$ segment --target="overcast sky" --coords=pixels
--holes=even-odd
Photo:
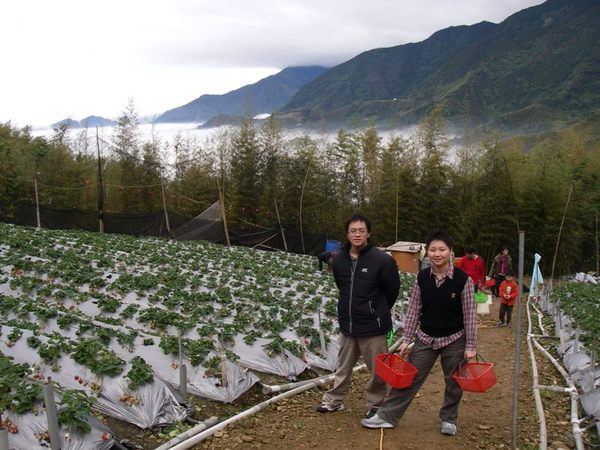
[[[92,114],[116,118],[132,98],[139,115],[153,115],[188,102],[203,94],[220,94],[257,81],[288,66],[320,64],[330,66],[340,63],[366,50],[421,41],[439,29],[454,25],[472,24],[485,20],[497,23],[521,9],[543,2],[539,0],[263,0],[105,0],[101,1],[69,0],[3,0],[0,9],[0,34],[2,66],[0,73],[0,123],[11,120],[13,124],[43,126],[67,117],[78,120]]]

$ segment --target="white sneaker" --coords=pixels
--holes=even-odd
[[[388,429],[394,428],[394,425],[388,422],[381,418],[376,414],[372,416],[373,417],[362,419],[360,424],[364,427],[374,429],[379,429],[383,428]]]
[[[457,428],[456,424],[444,421],[442,424],[441,429],[441,433],[445,435],[453,436],[457,434]]]
[[[322,413],[327,413],[331,412],[342,411],[345,409],[343,404],[341,403],[335,404],[321,403],[316,407],[316,411]]]

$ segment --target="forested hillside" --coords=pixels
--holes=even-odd
[[[572,192],[560,243],[558,272],[595,269],[598,210],[600,203],[600,154],[595,123],[536,138],[505,140],[491,133],[478,144],[468,142],[459,148],[452,147],[445,133],[442,111],[438,109],[428,116],[409,139],[390,136],[384,138],[373,128],[352,132],[341,129],[331,144],[308,136],[287,139],[273,118],[258,130],[248,123],[217,135],[203,145],[180,137],[171,142],[138,142],[135,138],[135,115],[130,109],[123,114],[111,145],[102,147],[104,211],[130,215],[162,211],[161,182],[164,186],[168,211],[190,219],[219,199],[217,184],[224,186],[229,225],[241,227],[248,223],[277,226],[277,211],[286,230],[320,233],[343,239],[343,221],[353,211],[361,211],[371,217],[374,225],[372,236],[376,244],[383,245],[400,240],[422,241],[432,227],[445,227],[456,236],[459,254],[464,245],[475,245],[488,260],[503,242],[513,246],[518,229],[526,231],[527,253],[538,252],[550,262],[570,188]],[[53,139],[33,138],[27,129],[19,130],[7,124],[0,126],[0,215],[7,221],[13,220],[20,203],[34,203],[34,176],[38,182],[40,204],[48,208],[87,211],[94,217],[98,206],[98,163],[95,150],[84,150],[73,137],[70,141],[59,131]],[[175,165],[168,165],[160,156],[167,150],[176,154]]]
[[[600,69],[600,3],[595,0],[549,0],[544,3],[518,12],[499,24],[484,22],[469,26],[452,27],[436,32],[425,41],[367,51],[336,67],[302,88],[280,113],[280,120],[290,124],[299,123],[317,125],[321,123],[337,126],[376,124],[394,128],[418,122],[438,105],[443,104],[446,118],[454,124],[461,124],[466,120],[480,126],[524,132],[562,127],[599,112],[600,90],[598,73]]]

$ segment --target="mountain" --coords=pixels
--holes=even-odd
[[[118,122],[113,120],[104,118],[99,116],[92,115],[80,120],[81,126],[84,127],[97,127],[112,126],[117,125]]]
[[[451,122],[463,122],[468,118],[472,123],[500,128],[542,129],[550,124],[566,124],[600,112],[600,0],[548,0],[543,4],[522,10],[498,24],[483,22],[474,25],[451,27],[437,32],[424,41],[364,52],[350,60],[333,68],[300,89],[290,102],[275,115],[285,124],[363,125],[369,123],[390,127],[409,125],[418,122],[438,104],[443,103],[445,114]]]
[[[100,127],[117,125],[116,121],[98,116],[92,115],[78,121],[70,118],[64,119],[51,125],[51,128],[56,129],[65,126],[70,129]]]
[[[305,67],[289,67],[276,74],[263,79],[253,84],[245,86],[222,95],[203,95],[187,104],[167,111],[157,118],[157,122],[202,122],[220,114],[242,116],[253,116],[263,113],[270,113],[284,106],[302,86],[311,81],[327,70],[324,66],[307,66]]]

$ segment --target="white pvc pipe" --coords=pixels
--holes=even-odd
[[[269,405],[283,399],[303,392],[325,383],[324,381],[315,381],[315,382],[304,385],[271,398],[240,413],[180,443],[171,448],[171,450],[182,450],[190,448],[208,437],[232,423],[256,413],[263,409]]]
[[[577,450],[584,450],[585,446],[584,446],[578,413],[578,393],[574,383],[566,371],[551,354],[544,349],[534,338],[533,342],[536,346],[551,362],[564,378],[569,387],[567,388],[562,388],[564,393],[569,393],[571,402],[571,420],[572,430],[576,447]]]
[[[156,450],[167,450],[180,443],[188,439],[210,427],[214,425],[218,422],[218,417],[213,416],[202,422],[192,428],[168,441],[155,449]]]
[[[526,308],[528,320],[527,344],[529,350],[532,368],[533,390],[537,414],[539,421],[539,446],[540,450],[547,450],[547,435],[545,415],[542,402],[539,388],[536,387],[539,386],[539,378],[535,356],[532,344],[532,339],[531,334],[532,330],[531,315],[529,305],[530,307],[530,301],[528,298]]]
[[[537,314],[538,321],[538,325],[541,331],[542,335],[547,335],[547,333],[544,328],[542,321],[542,317],[543,315],[541,311],[539,310],[535,304],[532,304],[532,306],[535,310]]]
[[[335,374],[320,377],[307,382],[293,389],[278,395],[256,405],[204,431],[199,433],[192,437],[174,446],[169,450],[185,450],[195,445],[220,430],[237,421],[252,415],[260,411],[269,405],[278,401],[306,391],[318,386],[325,384],[330,380],[334,378]],[[389,348],[391,352],[400,346],[401,340],[399,340]],[[361,369],[365,366],[364,364],[353,368],[354,372]]]

